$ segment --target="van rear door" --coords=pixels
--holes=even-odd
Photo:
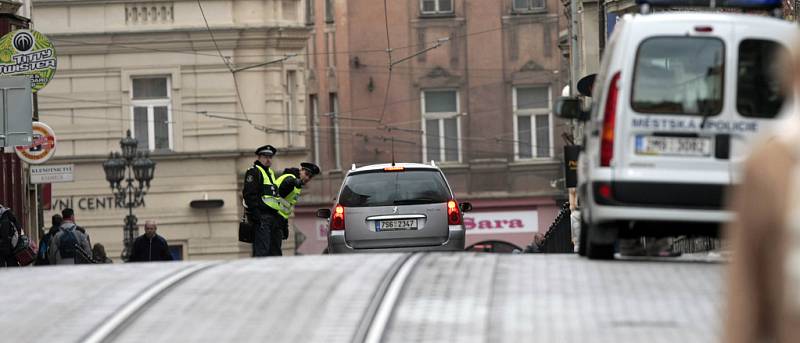
[[[765,18],[764,22],[757,25],[750,23],[735,23],[736,46],[730,48],[737,51],[735,72],[734,76],[736,96],[730,99],[730,105],[735,111],[735,117],[730,126],[730,166],[733,184],[739,183],[741,176],[740,169],[755,140],[756,136],[764,132],[775,120],[781,110],[784,100],[781,90],[781,81],[779,77],[779,56],[787,52],[796,29],[789,23]]]
[[[638,29],[633,29],[630,42],[635,46],[626,58],[623,74],[617,115],[613,165],[615,183],[621,185],[628,183],[638,187],[645,183],[659,184],[673,190],[672,185],[699,184],[721,185],[729,182],[728,159],[718,154],[715,134],[701,128],[721,120],[727,120],[724,98],[727,92],[725,75],[730,66],[727,58],[733,26],[727,22],[717,20],[701,24],[694,21],[670,21],[652,22]],[[683,199],[665,199],[680,204]],[[680,192],[669,192],[671,197],[677,197]],[[645,201],[650,199],[635,199]]]

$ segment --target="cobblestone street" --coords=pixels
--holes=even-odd
[[[223,262],[144,264],[3,270],[2,277],[10,292],[0,293],[0,301],[13,307],[0,313],[0,327],[10,341],[121,341],[209,341],[338,342],[426,342],[447,341],[470,342],[710,342],[717,341],[721,303],[723,264],[708,258],[691,256],[669,261],[620,260],[600,263],[568,255],[511,255],[458,253],[450,254],[394,254],[292,257]],[[47,298],[25,296],[23,283],[40,290],[49,288],[60,279],[59,296]]]

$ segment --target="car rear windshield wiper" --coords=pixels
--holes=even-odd
[[[419,204],[428,203],[433,203],[438,201],[436,199],[428,198],[417,198],[415,199],[409,199],[395,200],[393,203],[396,205]]]

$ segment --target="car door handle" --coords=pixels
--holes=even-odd
[[[591,135],[594,137],[598,137],[600,133],[599,129],[595,129],[591,131]]]

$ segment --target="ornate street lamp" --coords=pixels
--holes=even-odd
[[[149,153],[137,152],[138,141],[131,137],[131,131],[127,130],[126,137],[120,140],[120,146],[123,153],[114,152],[109,155],[109,159],[102,164],[108,182],[115,197],[116,203],[123,203],[129,212],[125,219],[124,234],[124,248],[122,254],[122,260],[129,261],[133,242],[138,235],[137,217],[133,215],[133,208],[143,200],[153,178],[156,163],[149,158]]]

